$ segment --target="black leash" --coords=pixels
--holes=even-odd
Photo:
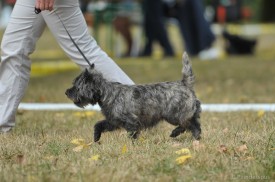
[[[57,14],[55,10],[54,12],[59,19],[68,35],[75,46],[79,52],[83,57],[90,67],[94,67],[92,65],[88,60],[84,54],[73,39],[70,34],[65,25],[58,14]],[[38,14],[42,11],[40,9],[36,8],[35,8],[34,12],[37,14]]]

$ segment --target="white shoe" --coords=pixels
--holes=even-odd
[[[2,134],[7,133],[11,131],[12,127],[7,126],[4,126],[0,127],[0,134]]]
[[[211,47],[211,48],[200,51],[198,55],[199,59],[203,61],[209,60],[213,60],[223,57],[222,49],[221,51],[219,48]]]

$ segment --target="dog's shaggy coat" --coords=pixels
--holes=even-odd
[[[187,130],[191,131],[195,139],[200,139],[201,130],[199,121],[201,109],[200,102],[197,98],[193,89],[194,77],[189,59],[186,53],[183,56],[183,68],[182,70],[183,76],[182,80],[173,82],[165,82],[142,85],[124,85],[119,83],[107,81],[99,72],[94,69],[94,65],[90,68],[85,70],[77,77],[73,83],[73,87],[66,91],[66,95],[79,107],[83,107],[89,104],[95,105],[97,102],[101,108],[102,112],[106,119],[98,122],[94,127],[94,140],[95,142],[99,140],[102,132],[115,130],[121,128],[125,128],[133,138],[137,138],[138,135],[141,129],[155,126],[160,120],[165,120],[171,124],[177,126],[172,132],[170,136],[175,137]]]

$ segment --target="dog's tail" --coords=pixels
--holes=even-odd
[[[182,71],[183,77],[182,82],[188,86],[189,87],[193,87],[194,79],[195,81],[195,76],[193,74],[191,62],[190,62],[188,54],[185,51],[183,55],[183,61],[182,59],[183,64],[183,68]]]

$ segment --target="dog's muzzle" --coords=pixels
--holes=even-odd
[[[67,89],[65,93],[66,96],[69,97],[69,89]]]

